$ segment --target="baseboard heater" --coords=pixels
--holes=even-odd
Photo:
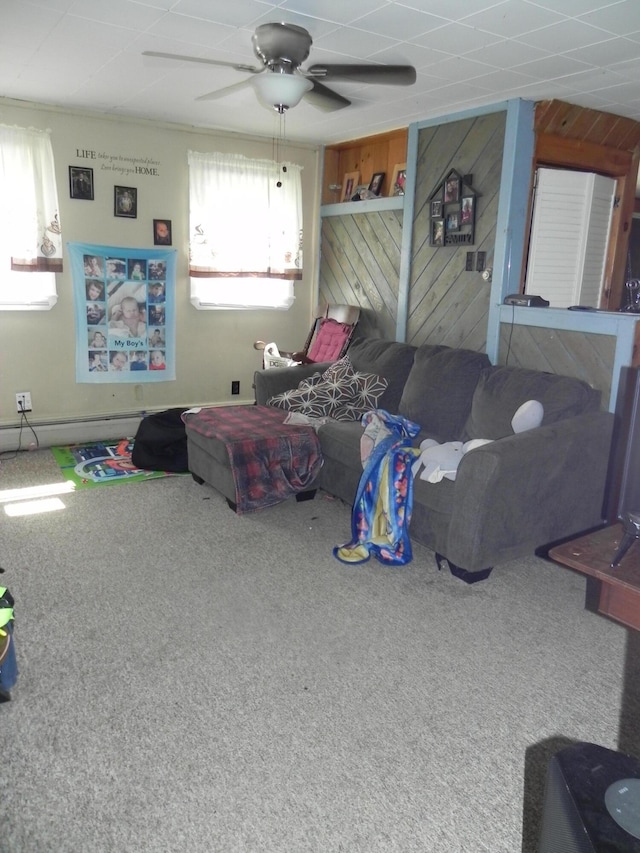
[[[18,426],[0,427],[0,452],[14,451],[18,449],[25,450],[82,443],[87,442],[118,439],[135,436],[142,416],[161,411],[167,407],[155,407],[144,412],[134,413],[126,413],[111,417],[76,419],[67,421],[40,423],[32,423],[38,442],[29,426],[25,423],[22,428]],[[224,406],[230,403],[197,403],[193,406]],[[249,400],[238,401],[237,405],[248,405],[254,402]]]
[[[30,427],[25,424],[21,427],[7,427],[0,429],[0,452],[14,451],[19,448],[24,450],[104,440],[109,440],[135,436],[142,414],[117,417],[42,424],[32,424],[37,437],[37,441]]]

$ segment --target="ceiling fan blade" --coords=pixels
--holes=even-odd
[[[303,95],[304,100],[313,106],[325,112],[330,112],[338,110],[351,105],[351,101],[336,92],[325,86],[316,79],[312,79],[313,88]]]
[[[244,80],[239,82],[208,93],[198,97],[194,100],[199,101],[215,100],[226,96],[231,93],[242,89],[251,85],[251,78],[247,78]]]
[[[388,85],[410,85],[416,82],[416,71],[413,66],[401,65],[353,64],[314,64],[305,72],[310,78],[326,80],[337,80]]]
[[[227,67],[249,73],[259,73],[263,71],[265,67],[257,67],[241,63],[234,63],[225,61],[202,58],[191,56],[168,53],[152,51],[143,51],[143,55],[148,56],[178,61],[184,61],[209,65]]]

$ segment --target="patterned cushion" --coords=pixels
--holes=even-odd
[[[296,389],[290,390],[269,399],[267,405],[302,413],[311,418],[329,417],[335,420],[350,421],[359,420],[365,412],[375,409],[379,398],[387,387],[387,380],[373,374],[354,371],[347,355],[346,356],[330,366],[322,375],[316,374],[309,378],[301,381]]]

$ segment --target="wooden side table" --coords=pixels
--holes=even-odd
[[[587,577],[585,608],[609,617],[630,628],[640,630],[640,540],[634,541],[617,566],[612,569],[611,564],[624,537],[623,524],[615,523],[549,549],[549,557],[558,563],[578,571]]]

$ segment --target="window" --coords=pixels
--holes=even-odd
[[[48,132],[0,125],[0,196],[4,200],[0,210],[0,310],[49,310],[57,300],[55,272],[62,271],[62,242],[52,148]]]
[[[190,275],[192,304],[199,309],[288,309],[294,301],[293,283],[302,278],[302,212],[301,167],[290,163],[278,164],[273,161],[251,160],[238,155],[206,154],[190,151],[189,157],[190,231]]]

